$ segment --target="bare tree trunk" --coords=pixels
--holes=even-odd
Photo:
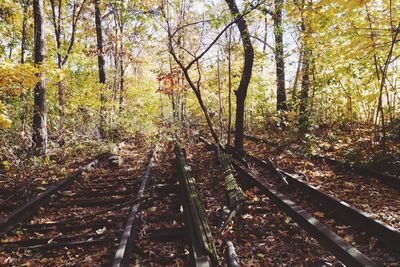
[[[125,76],[124,78],[125,73],[123,57],[121,55],[120,62],[120,83],[119,105],[119,110],[122,111],[124,110],[124,98],[125,90],[124,86],[125,82]]]
[[[218,90],[218,95],[219,109],[219,113],[220,139],[222,139],[223,135],[223,109],[222,105],[221,86],[221,82],[220,65],[220,61],[219,52],[217,55],[217,72]]]
[[[396,42],[397,42],[397,37],[400,31],[400,21],[399,24],[396,29],[392,37],[390,48],[388,53],[383,67],[380,86],[379,95],[378,110],[377,108],[378,115],[380,112],[382,131],[382,150],[385,155],[386,152],[386,128],[385,117],[383,107],[383,100],[382,102],[383,91],[386,85],[386,79],[389,66],[390,62]]]
[[[124,23],[121,18],[118,23],[119,24],[120,38],[120,54],[119,58],[120,68],[120,79],[119,98],[119,111],[123,111],[124,107],[125,81],[125,75],[124,54],[124,29],[125,23]]]
[[[33,134],[32,138],[33,142],[33,147],[35,151],[38,155],[46,155],[48,146],[47,139],[46,109],[46,105],[45,86],[43,77],[41,72],[38,75],[39,81],[36,85],[34,89],[34,103],[33,126]],[[43,63],[45,54],[45,43],[44,20],[44,11],[43,0],[33,0],[34,26],[34,63],[36,67],[40,67]]]
[[[23,17],[21,33],[22,33],[21,42],[21,46],[20,63],[23,64],[25,63],[26,41],[27,37],[27,30],[28,18],[29,14],[28,13],[28,9],[31,3],[30,0],[21,0],[20,3],[22,7],[23,11]],[[20,94],[21,104],[20,113],[19,115],[23,128],[25,128],[25,123],[27,114],[26,113],[26,108],[24,102],[25,97],[24,94]]]
[[[61,42],[61,27],[62,5],[62,0],[58,0],[57,10],[56,7],[55,2],[54,0],[50,0],[51,7],[52,11],[52,20],[54,28],[55,37],[57,53],[57,65],[59,69],[62,69]],[[64,103],[65,105],[64,96],[64,89],[65,89],[63,84],[60,80],[57,85],[58,87],[58,100],[59,106],[60,128],[62,132],[65,119],[65,114]]]
[[[308,129],[309,119],[308,108],[309,110],[308,104],[309,106],[309,94],[310,64],[309,60],[310,56],[310,52],[308,51],[304,51],[302,65],[302,74],[301,89],[300,93],[299,114],[299,125],[301,132],[306,132]]]
[[[232,89],[231,70],[231,44],[232,34],[232,30],[230,27],[229,31],[228,40],[228,122],[227,131],[228,129],[227,136],[227,143],[229,147],[231,143],[231,134],[232,114],[232,108],[231,97]]]
[[[98,59],[98,63],[99,81],[102,86],[100,94],[100,118],[99,129],[101,138],[105,138],[105,96],[104,92],[106,84],[105,61],[103,51],[103,38],[102,34],[101,15],[100,9],[99,4],[100,6],[100,0],[94,0],[95,8],[95,15],[96,31],[97,41]]]
[[[292,93],[292,101],[295,101],[296,104],[297,96],[297,92],[298,82],[300,75],[302,62],[303,58],[303,54],[302,47],[300,47],[298,63],[296,71],[295,79],[294,81]]]
[[[247,95],[247,91],[251,78],[254,59],[254,50],[251,42],[249,30],[245,19],[240,13],[235,0],[225,0],[230,10],[232,16],[235,18],[237,27],[238,27],[242,41],[244,52],[244,64],[240,83],[238,88],[235,92],[237,101],[236,106],[237,106],[236,111],[235,136],[235,149],[240,152],[244,150],[244,122],[245,100]]]
[[[21,54],[20,63],[25,63],[25,57],[26,45],[27,31],[28,13],[28,9],[30,4],[30,0],[22,0],[21,3],[21,4],[23,8],[23,18],[22,27],[21,50]]]
[[[302,42],[303,55],[302,60],[302,76],[300,96],[299,111],[299,126],[300,132],[304,133],[308,130],[309,118],[309,90],[310,72],[310,68],[311,50],[309,46],[307,38],[309,38],[308,34],[310,30],[306,25],[304,14],[304,10],[305,0],[303,0],[301,8],[301,30],[303,35]]]
[[[277,110],[283,110],[288,111],[286,100],[285,81],[285,73],[283,43],[283,38],[282,15],[282,10],[283,0],[275,0],[275,12],[273,16],[274,20],[275,49],[276,69],[277,93]]]

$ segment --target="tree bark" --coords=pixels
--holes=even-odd
[[[310,73],[310,69],[311,49],[308,41],[310,29],[306,25],[304,14],[304,8],[306,0],[303,0],[301,8],[301,29],[303,38],[302,39],[302,47],[303,51],[302,56],[302,76],[300,96],[299,103],[299,123],[298,121],[300,132],[304,133],[307,131],[309,126],[309,89]]]
[[[25,63],[25,59],[26,41],[27,32],[28,14],[28,9],[30,4],[30,0],[22,0],[21,3],[23,10],[23,18],[22,27],[21,48],[21,52],[20,63]]]
[[[124,55],[123,37],[124,29],[122,22],[120,25],[120,35],[121,33],[120,42],[120,54],[119,58],[120,68],[120,77],[119,104],[119,111],[123,111],[124,107],[124,102],[125,86],[124,88],[125,82],[125,74]]]
[[[34,89],[34,103],[33,126],[33,133],[32,137],[33,143],[33,147],[37,155],[46,155],[48,146],[47,139],[46,109],[46,105],[45,86],[43,77],[41,73],[37,74],[39,81],[36,85]],[[44,19],[44,11],[43,0],[33,0],[34,26],[34,62],[35,66],[40,68],[43,63],[45,54],[45,42]]]
[[[227,139],[227,143],[229,147],[231,143],[231,133],[232,115],[232,108],[231,97],[232,89],[231,70],[231,44],[232,32],[232,28],[229,29],[228,40],[228,114]]]
[[[123,57],[124,56],[121,56],[120,61],[120,84],[119,105],[119,111],[123,111],[124,109],[124,98],[125,90],[124,86],[125,82],[125,75],[124,77],[125,71]]]
[[[245,19],[240,13],[235,0],[225,0],[230,10],[231,15],[235,18],[237,27],[238,27],[242,41],[242,43],[244,50],[244,64],[241,78],[240,83],[238,88],[235,92],[236,98],[236,112],[235,135],[235,149],[240,152],[244,150],[244,122],[245,100],[247,95],[247,91],[251,78],[254,59],[254,50],[251,42],[249,30]]]
[[[298,58],[296,73],[294,82],[293,86],[292,95],[292,101],[295,103],[297,103],[297,93],[298,83],[300,75],[301,69],[302,60],[303,56],[302,57],[303,50],[302,52],[302,47],[300,47],[299,56],[299,60]]]
[[[28,15],[29,17],[28,10],[28,9],[31,4],[30,0],[21,0],[20,3],[23,10],[23,17],[21,33],[22,34],[21,39],[21,46],[20,63],[23,64],[25,63],[26,41],[27,37]],[[20,94],[21,104],[20,113],[19,115],[21,122],[24,128],[25,128],[25,123],[27,114],[26,109],[24,102],[25,97],[24,94]]]
[[[95,8],[95,15],[96,31],[97,43],[98,63],[99,83],[102,85],[100,90],[100,117],[99,130],[101,138],[105,138],[105,128],[104,130],[105,122],[105,106],[104,108],[105,101],[105,97],[104,93],[106,81],[105,65],[105,61],[103,51],[103,39],[102,32],[101,17],[100,4],[100,0],[94,0]]]
[[[277,94],[277,110],[283,110],[288,111],[286,100],[287,101],[286,97],[285,84],[285,68],[284,63],[283,38],[282,15],[282,10],[283,0],[275,0],[275,12],[273,16],[274,20],[275,49],[276,69]]]
[[[308,130],[309,118],[308,110],[309,98],[309,91],[310,69],[310,64],[309,60],[310,56],[310,51],[304,51],[303,55],[302,66],[302,76],[301,87],[299,103],[299,129],[303,132],[307,131]]]
[[[218,50],[217,57],[217,75],[218,93],[219,113],[220,139],[222,139],[223,135],[223,108],[222,104],[221,85],[221,80],[220,65],[220,61],[219,52]]]

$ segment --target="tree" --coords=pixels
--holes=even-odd
[[[21,54],[20,63],[25,63],[25,56],[26,44],[27,34],[28,14],[28,9],[31,3],[30,0],[20,0],[20,3],[23,10],[23,18],[21,34]]]
[[[75,41],[75,37],[77,29],[77,25],[84,7],[86,0],[82,1],[80,6],[75,0],[72,5],[72,14],[70,39],[67,42],[67,46],[66,51],[62,54],[63,44],[63,40],[67,40],[66,35],[64,32],[62,21],[63,13],[63,0],[50,0],[52,15],[52,22],[53,26],[57,52],[57,67],[61,70],[67,62],[70,55],[72,51]],[[58,81],[58,100],[59,104],[60,126],[61,130],[64,126],[65,116],[65,86],[63,81]]]
[[[101,20],[102,20],[101,16],[100,5],[100,0],[94,0],[95,10],[95,21],[96,27],[97,47],[98,63],[99,83],[101,84],[100,101],[100,120],[99,129],[100,135],[103,139],[105,136],[105,129],[104,131],[105,123],[105,96],[104,92],[106,83],[105,62],[103,51],[103,40]]]
[[[235,92],[236,98],[236,112],[235,135],[235,149],[239,151],[243,151],[244,147],[244,120],[245,102],[247,91],[251,78],[254,59],[254,52],[247,23],[243,16],[240,12],[238,8],[235,0],[225,0],[229,8],[231,14],[235,19],[236,24],[239,30],[242,41],[244,52],[244,64],[241,78],[240,83],[238,88]]]
[[[219,139],[217,134],[213,126],[211,118],[208,110],[203,100],[201,92],[201,79],[202,79],[199,61],[211,48],[230,25],[224,28],[224,29],[207,47],[203,52],[196,56],[192,54],[191,55],[195,58],[186,65],[185,66],[184,58],[176,53],[174,43],[178,43],[174,40],[174,36],[181,30],[190,24],[182,25],[180,21],[180,26],[173,33],[171,25],[168,0],[165,6],[163,1],[163,4],[162,10],[163,12],[163,16],[167,25],[168,43],[168,50],[170,54],[178,65],[187,81],[189,86],[193,91],[202,110],[209,128],[212,136],[215,142],[219,144]],[[198,74],[198,78],[197,81],[193,80],[189,72],[192,66],[196,66]]]
[[[283,110],[287,111],[286,95],[285,86],[285,70],[284,55],[283,46],[284,48],[283,39],[282,14],[282,10],[283,0],[274,0],[275,8],[275,13],[273,14],[274,24],[275,46],[276,73],[277,91],[277,110]]]
[[[46,105],[46,94],[43,73],[39,71],[38,76],[39,80],[34,89],[34,103],[33,126],[33,133],[32,137],[34,149],[38,155],[46,155],[48,146],[47,138]],[[45,38],[44,15],[44,11],[43,0],[34,0],[33,3],[34,25],[34,63],[36,68],[41,68],[45,57]]]
[[[299,100],[299,123],[298,121],[300,131],[304,132],[308,130],[309,118],[309,95],[310,73],[310,62],[312,53],[309,42],[310,34],[310,30],[307,19],[304,14],[306,9],[311,8],[312,2],[308,3],[307,0],[302,0],[300,5],[301,19],[301,32],[302,50],[302,73],[301,88]]]
[[[126,68],[124,60],[124,54],[126,53],[124,47],[124,34],[125,26],[129,18],[129,14],[127,8],[127,1],[115,1],[112,6],[113,12],[118,38],[116,38],[115,49],[115,66],[116,72],[119,66],[119,110],[122,111],[124,107],[125,80],[125,74]],[[118,40],[119,42],[119,48],[118,45]]]
[[[231,101],[232,85],[232,81],[231,68],[232,70],[231,62],[232,46],[231,48],[232,38],[232,29],[229,29],[228,38],[228,53],[227,57],[228,63],[228,116],[227,135],[227,145],[230,146],[231,144],[231,133],[232,115],[232,105]]]

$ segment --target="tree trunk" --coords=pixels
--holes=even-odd
[[[34,103],[33,126],[33,133],[32,137],[33,143],[33,147],[37,155],[46,155],[47,151],[47,136],[46,113],[46,105],[45,86],[43,77],[41,72],[37,75],[40,80],[36,85],[34,89]],[[44,11],[43,0],[33,0],[34,26],[34,63],[36,67],[40,67],[43,63],[45,54],[45,43],[44,20]]]
[[[307,132],[309,125],[309,91],[310,71],[311,49],[308,41],[310,30],[306,24],[304,14],[304,10],[305,0],[303,0],[301,8],[301,16],[302,46],[303,51],[302,56],[302,76],[300,96],[299,103],[299,128],[301,133]],[[312,8],[309,5],[308,8]]]
[[[215,142],[215,143],[219,144],[220,142],[218,136],[215,131],[213,126],[212,123],[210,116],[206,107],[204,104],[200,91],[195,91],[195,94],[197,98],[201,108],[205,116],[207,124],[210,130],[212,136]]]
[[[119,111],[123,111],[124,109],[124,101],[125,87],[124,89],[125,79],[124,75],[125,73],[124,64],[122,56],[121,55],[120,62],[120,84],[119,105]]]
[[[283,39],[282,15],[283,0],[275,0],[275,14],[273,15],[274,21],[275,48],[276,69],[277,87],[277,110],[283,110],[288,111],[286,100],[285,83],[285,69],[284,62]]]
[[[228,122],[227,131],[228,129],[227,136],[227,143],[229,147],[231,143],[231,134],[232,114],[232,108],[231,97],[232,89],[231,70],[231,42],[232,34],[232,30],[230,27],[229,31],[228,40]]]
[[[25,63],[25,56],[26,46],[27,32],[28,18],[29,14],[28,13],[28,9],[30,5],[30,0],[21,0],[20,3],[22,7],[23,11],[23,19],[21,33],[22,34],[21,41],[21,46],[20,63],[23,64]],[[25,100],[24,102],[25,97],[24,94],[20,94],[21,104],[20,113],[19,115],[21,122],[24,128],[25,128],[25,123],[27,114],[26,113]]]
[[[21,3],[23,8],[23,19],[22,26],[21,49],[21,54],[20,63],[25,63],[25,59],[26,41],[27,30],[28,14],[28,9],[31,1],[27,0],[20,1],[22,2]]]
[[[239,30],[244,50],[244,64],[241,78],[240,83],[238,88],[235,92],[237,102],[235,130],[235,149],[240,152],[244,150],[244,145],[243,141],[244,137],[244,121],[245,99],[246,99],[248,86],[250,82],[252,74],[252,70],[254,59],[254,50],[251,42],[249,30],[247,24],[245,20],[241,15],[238,8],[235,0],[225,0],[229,8],[232,15],[236,19],[236,24]]]
[[[105,124],[105,96],[104,92],[106,83],[105,62],[103,51],[103,40],[102,31],[100,6],[100,0],[94,0],[95,8],[95,15],[96,31],[97,41],[98,59],[98,63],[99,81],[101,85],[100,98],[100,120],[99,129],[101,138],[105,138],[105,132],[104,128]]]
[[[217,74],[218,92],[218,97],[219,109],[219,113],[220,139],[222,139],[223,135],[223,108],[222,104],[221,87],[221,82],[220,65],[220,61],[219,52],[218,50],[217,57]]]
[[[54,0],[50,0],[50,2],[52,10],[52,17],[54,29],[55,38],[57,51],[57,65],[59,69],[62,69],[61,42],[61,26],[62,0],[58,0],[57,10],[56,8],[56,4]],[[65,112],[64,109],[64,103],[65,105],[64,96],[64,86],[60,80],[58,83],[58,92],[59,114],[60,126],[61,132],[62,130],[61,136],[63,136],[63,130],[65,118],[64,117]]]
[[[299,60],[298,58],[296,73],[294,82],[293,86],[292,95],[292,102],[297,103],[297,93],[298,81],[300,76],[302,60],[303,56],[302,57],[303,50],[302,52],[302,47],[300,47],[299,56]]]
[[[120,57],[119,61],[120,65],[120,77],[119,104],[119,111],[123,111],[124,107],[124,98],[125,90],[124,86],[125,82],[125,75],[124,56],[123,35],[124,29],[122,23],[120,26],[120,33],[121,35],[120,40]]]
[[[309,94],[310,63],[309,61],[310,55],[310,51],[304,51],[302,65],[302,76],[301,87],[299,103],[299,128],[301,132],[305,132],[308,130],[309,118],[308,110]]]
[[[65,86],[63,82],[59,80],[58,85],[58,96],[59,108],[60,124],[60,128],[63,136],[64,131],[63,128],[64,128],[65,118]]]
[[[72,26],[71,35],[66,53],[62,56],[62,42],[65,41],[65,33],[62,37],[62,14],[63,0],[50,0],[50,4],[52,13],[52,22],[54,29],[54,33],[56,45],[57,53],[57,67],[61,70],[66,63],[72,50],[75,40],[75,36],[77,27],[77,23],[86,1],[87,0],[83,0],[81,5],[78,9],[77,3],[74,1],[73,7],[72,22]],[[63,131],[65,119],[65,98],[64,100],[66,86],[62,81],[58,81],[58,92],[59,112],[60,120],[61,138],[63,138]]]

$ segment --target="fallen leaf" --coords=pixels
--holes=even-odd
[[[157,207],[152,207],[149,209],[151,212],[155,212],[157,209]]]
[[[353,236],[351,235],[346,235],[344,238],[345,241],[350,243],[351,242],[353,241]]]
[[[314,211],[314,215],[320,218],[323,218],[325,215],[323,212],[319,211],[315,212]]]
[[[102,234],[107,230],[106,227],[103,227],[103,228],[96,230],[96,233],[100,235]]]
[[[342,225],[338,225],[337,227],[336,225],[336,228],[342,230],[350,228],[351,226]]]

